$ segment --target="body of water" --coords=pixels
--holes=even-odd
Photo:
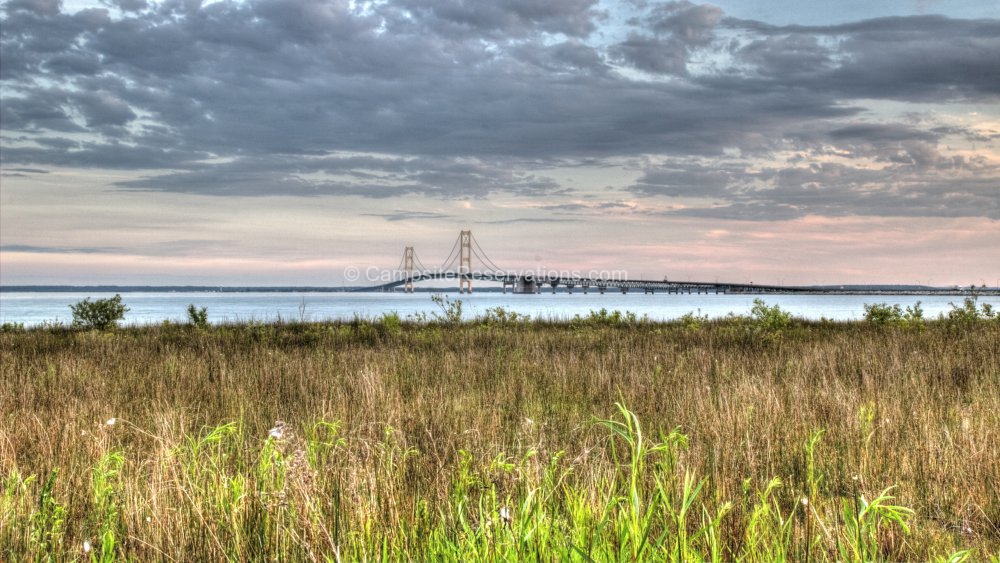
[[[516,295],[487,292],[469,294],[444,293],[451,300],[461,299],[466,319],[481,315],[489,308],[500,307],[536,318],[567,319],[601,309],[627,311],[656,320],[672,320],[692,312],[716,318],[730,314],[747,315],[756,297],[805,319],[857,320],[863,318],[865,304],[878,303],[898,304],[903,308],[920,301],[926,318],[931,319],[952,309],[950,303],[961,304],[961,296],[938,296],[836,295],[654,294],[609,292],[603,295],[593,293]],[[441,309],[432,301],[430,293],[400,294],[372,293],[261,292],[231,293],[209,292],[133,292],[121,294],[129,309],[124,324],[140,325],[157,324],[165,320],[186,322],[188,304],[207,308],[209,321],[213,323],[286,320],[296,321],[351,320],[355,315],[375,319],[384,313],[395,312],[404,318],[414,315],[440,313]],[[110,293],[0,292],[0,322],[19,323],[34,326],[48,322],[70,324],[72,319],[69,305],[89,297],[93,299],[112,297]],[[1000,296],[979,297],[979,303],[989,303],[1000,310]]]

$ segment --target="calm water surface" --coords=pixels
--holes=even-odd
[[[403,317],[423,313],[430,315],[441,310],[432,302],[430,293],[411,294],[282,292],[240,293],[194,292],[142,293],[122,293],[124,303],[130,308],[124,323],[134,325],[157,324],[165,320],[185,321],[187,304],[208,308],[209,319],[212,323],[287,320],[350,320],[356,315],[372,319],[388,312],[396,312]],[[672,320],[692,311],[715,318],[731,314],[748,314],[755,295],[655,294],[632,293],[627,295],[610,292],[604,295],[591,293],[518,295],[494,293],[475,293],[471,295],[446,294],[451,300],[462,299],[465,318],[481,315],[489,308],[500,307],[537,318],[566,319],[600,309],[630,311],[654,320]],[[963,298],[956,296],[812,295],[761,295],[768,304],[775,304],[799,317],[816,320],[823,317],[836,320],[853,320],[863,318],[864,304],[885,302],[905,307],[919,300],[927,318],[934,318],[951,309],[950,302],[960,303]],[[63,293],[1,292],[0,297],[0,322],[14,322],[32,326],[47,322],[71,323],[70,305],[88,297],[95,299],[114,296],[106,293]],[[1000,297],[980,297],[980,303],[990,303],[1000,309]]]

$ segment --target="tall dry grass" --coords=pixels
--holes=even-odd
[[[356,323],[134,328],[103,333],[48,329],[0,335],[0,469],[5,494],[0,513],[0,559],[96,558],[105,547],[112,558],[198,560],[274,558],[313,560],[476,558],[737,560],[929,559],[965,550],[975,559],[1000,552],[1000,323],[930,323],[922,330],[843,323],[797,323],[770,330],[741,321],[663,324],[595,319],[590,322]],[[899,517],[864,508],[887,489]]]

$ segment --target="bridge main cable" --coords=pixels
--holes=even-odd
[[[419,267],[419,271],[422,275],[430,270],[422,263],[422,262],[417,255],[415,249],[413,253],[414,261],[415,265]]]
[[[451,251],[443,264],[437,269],[441,272],[447,271],[450,266],[458,259],[458,254],[455,252],[458,250],[461,237],[460,235],[456,240]]]
[[[492,261],[479,244],[475,237],[470,233],[471,238],[473,243],[475,247],[479,252],[475,253],[480,259],[480,260],[491,267],[495,273],[505,273],[505,270],[504,270],[498,266]]]

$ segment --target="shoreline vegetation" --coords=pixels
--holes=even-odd
[[[905,310],[880,304],[867,306],[865,322],[803,321],[759,300],[749,316],[712,320],[692,313],[675,322],[654,322],[606,309],[563,322],[528,319],[500,308],[463,322],[460,302],[437,296],[438,314],[402,320],[397,314],[345,322],[207,325],[204,308],[189,307],[189,323],[93,330],[59,326],[28,329],[6,324],[0,334],[0,560],[221,560],[356,561],[360,560],[729,561],[1000,561],[1000,322],[995,312],[969,298],[938,320],[924,320],[918,304]]]

